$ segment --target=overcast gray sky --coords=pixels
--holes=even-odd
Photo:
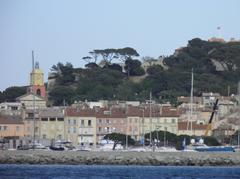
[[[240,39],[240,0],[180,0],[101,0],[13,0],[0,0],[0,91],[11,86],[16,86],[29,85],[29,74],[31,70],[31,50],[35,50],[35,59],[40,62],[40,67],[45,71],[45,81],[52,65],[57,64],[57,62],[70,62],[76,67],[83,67],[84,63],[80,60],[83,56],[87,56],[89,51],[95,49],[132,47],[136,49],[142,57],[147,56],[157,57],[161,55],[169,55],[173,53],[176,48],[186,45],[188,40],[198,37],[206,40],[217,35],[217,27],[221,25],[221,35],[226,39],[233,37]]]

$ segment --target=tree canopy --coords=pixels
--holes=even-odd
[[[20,87],[13,86],[13,87],[6,88],[3,92],[0,92],[0,102],[5,102],[3,101],[12,102],[16,101],[16,98],[23,95],[27,93],[27,88],[26,86]]]
[[[74,94],[76,100],[97,100],[101,99],[112,100],[138,100],[143,101],[149,98],[149,92],[152,91],[153,99],[159,102],[170,102],[177,105],[177,96],[189,96],[191,87],[191,73],[192,67],[194,74],[194,96],[200,96],[204,92],[216,92],[222,95],[227,95],[230,86],[230,93],[236,93],[237,89],[237,84],[240,79],[240,42],[231,42],[225,43],[204,41],[198,38],[196,38],[189,41],[187,46],[176,50],[174,54],[167,57],[161,63],[151,63],[146,71],[148,73],[143,77],[144,71],[140,60],[134,59],[139,56],[138,52],[134,49],[130,47],[114,49],[113,48],[92,50],[85,59],[87,63],[85,69],[75,68],[69,63],[65,64],[59,63],[53,66],[52,70],[56,75],[56,87],[61,86],[65,86],[71,89],[71,94]],[[97,62],[103,60],[107,63],[101,68]],[[125,66],[125,72],[117,62],[124,62]],[[137,82],[127,77],[134,77],[140,76]],[[145,60],[151,60],[151,57],[146,57]],[[54,94],[49,92],[50,97]]]
[[[125,134],[117,133],[111,133],[106,135],[105,134],[104,139],[109,140],[115,141],[114,142],[113,149],[114,151],[117,144],[121,144],[126,145],[126,136]],[[128,145],[134,145],[135,143],[134,139],[132,139],[128,134],[127,138],[128,136]]]

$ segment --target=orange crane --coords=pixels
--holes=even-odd
[[[209,121],[208,125],[205,132],[205,136],[207,136],[209,131],[210,129],[211,131],[212,125],[212,121],[215,113],[217,109],[218,101],[218,100],[217,98],[214,104],[212,113],[210,118]]]

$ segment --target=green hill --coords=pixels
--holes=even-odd
[[[230,93],[236,93],[237,89],[237,84],[240,79],[240,42],[234,42],[223,43],[217,42],[209,42],[197,38],[189,41],[187,47],[179,49],[172,55],[164,59],[163,64],[169,68],[166,69],[159,65],[150,66],[147,70],[147,75],[137,83],[130,80],[132,76],[139,76],[144,75],[140,66],[141,62],[137,60],[133,60],[131,56],[125,60],[125,64],[127,64],[126,73],[123,73],[120,66],[109,61],[105,60],[105,67],[100,67],[93,62],[89,62],[84,69],[80,68],[74,68],[70,63],[64,64],[59,63],[53,67],[55,81],[54,85],[49,92],[49,99],[56,105],[62,105],[64,100],[69,104],[77,100],[98,100],[102,99],[107,100],[138,100],[143,101],[149,98],[149,92],[152,91],[153,97],[156,101],[163,102],[169,101],[175,104],[177,96],[186,95],[190,95],[191,71],[193,67],[194,73],[194,95],[200,96],[202,92],[217,92],[226,96],[230,87]],[[101,51],[109,50],[113,50],[117,58],[119,58],[117,51],[119,49],[106,49]],[[142,71],[139,73],[132,73],[138,71]],[[90,59],[92,57],[83,57]]]
[[[174,54],[167,57],[162,62],[163,66],[157,65],[153,65],[149,66],[145,74],[140,61],[135,59],[139,55],[135,49],[128,47],[120,49],[112,49],[94,50],[88,53],[91,55],[82,58],[86,61],[86,68],[74,68],[70,63],[53,65],[51,70],[52,74],[49,78],[52,84],[48,86],[48,96],[53,105],[71,104],[76,100],[86,101],[84,100],[138,100],[143,101],[149,98],[149,92],[152,91],[154,100],[161,102],[169,101],[176,104],[176,97],[190,94],[191,78],[191,70],[193,67],[194,73],[194,95],[199,96],[204,92],[217,92],[223,95],[227,95],[230,88],[230,94],[237,92],[237,84],[240,79],[240,42],[210,42],[196,38],[189,41],[187,46],[176,50]],[[18,96],[22,95],[26,91],[26,87],[11,87],[0,93],[0,101],[13,101]],[[121,62],[126,65],[122,73],[122,67],[117,63]],[[101,59],[101,67],[97,64]]]

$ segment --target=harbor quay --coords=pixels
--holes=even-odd
[[[0,151],[0,164],[40,164],[45,165],[49,164],[80,165],[141,165],[164,166],[240,166],[240,157],[239,152],[229,153],[219,152],[214,153],[203,152],[205,153],[197,152],[150,152],[108,151],[42,151],[36,150],[20,151],[16,150],[8,151],[10,150]]]

